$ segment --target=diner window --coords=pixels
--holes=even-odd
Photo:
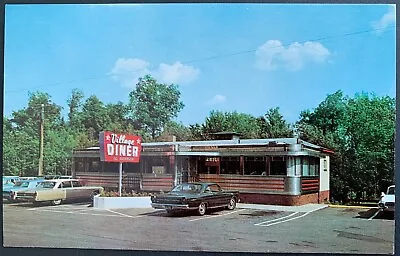
[[[253,157],[249,156],[244,158],[244,174],[247,175],[266,175],[266,168],[265,157],[261,157],[259,156]]]
[[[303,160],[303,176],[318,176],[319,174],[319,158],[313,157],[304,157]]]
[[[286,175],[287,173],[286,163],[286,159],[283,157],[273,157],[271,158],[270,169],[270,175]]]
[[[84,158],[75,158],[75,171],[80,172],[86,172],[84,162]]]
[[[100,162],[98,161],[91,161],[90,164],[89,171],[92,172],[99,172],[100,170]]]
[[[240,158],[238,157],[221,157],[220,168],[220,173],[223,174],[240,174]]]
[[[295,160],[295,175],[297,176],[301,176],[302,170],[302,159],[300,157],[296,157]]]

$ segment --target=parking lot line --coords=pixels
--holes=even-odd
[[[106,214],[94,213],[81,212],[67,211],[57,210],[43,209],[38,210],[41,211],[49,212],[62,213],[72,214],[89,215],[99,216],[116,217],[124,217],[126,218],[127,216]]]
[[[274,222],[282,219],[290,218],[292,216],[297,214],[299,212],[295,212],[291,214],[290,215],[275,219],[267,221],[266,221],[259,223],[253,225],[257,225],[256,226],[262,225],[268,223]]]
[[[131,218],[135,218],[144,217],[143,215],[133,216],[121,213],[108,209],[105,209],[108,211],[112,213],[119,214],[119,215]]]
[[[188,221],[196,221],[210,218],[219,217],[227,215],[234,213],[236,213],[247,209],[242,209],[240,210],[239,210],[231,212],[224,214],[217,215],[204,217],[191,220]]]
[[[281,221],[275,222],[270,224],[264,225],[258,225],[261,226],[266,227],[279,224],[283,223],[297,219],[304,217],[309,214],[315,211],[320,210],[318,209],[314,209],[299,216],[288,219]]]
[[[372,220],[374,218],[379,214],[380,210],[378,210],[375,214],[368,219],[368,220]]]

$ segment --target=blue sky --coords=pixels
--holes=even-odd
[[[270,108],[279,107],[286,120],[294,123],[302,110],[314,108],[330,94],[340,89],[350,96],[362,91],[395,97],[395,28],[395,6],[383,5],[335,5],[251,4],[192,4],[124,5],[6,5],[4,114],[9,117],[12,112],[26,106],[29,91],[42,91],[50,94],[54,102],[64,107],[63,114],[67,115],[67,100],[73,88],[80,88],[87,97],[95,93],[104,103],[128,102],[128,94],[134,87],[138,77],[150,73],[161,82],[178,83],[185,106],[177,119],[185,124],[203,122],[211,110],[236,111],[261,116]],[[316,39],[371,30],[379,30],[347,36],[335,37],[327,40],[315,41]]]

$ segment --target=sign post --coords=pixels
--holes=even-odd
[[[123,164],[121,161],[119,164],[119,195],[121,198],[122,194],[122,176],[123,168]]]
[[[123,134],[119,134],[111,132],[106,131],[104,132],[100,132],[99,138],[100,146],[100,160],[106,162],[114,162],[119,163],[119,196],[122,197],[122,183],[123,163],[139,163],[140,159],[141,148],[141,144],[142,140],[140,136]]]

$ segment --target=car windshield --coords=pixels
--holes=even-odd
[[[57,182],[40,182],[37,186],[37,188],[54,188],[54,187],[56,183]]]
[[[395,194],[395,187],[392,187],[388,189],[388,193],[386,194],[393,195]]]
[[[181,184],[177,186],[170,192],[178,192],[193,193],[197,193],[201,191],[201,188],[202,186],[198,184]]]
[[[29,182],[23,182],[18,186],[23,187],[28,187],[29,186]]]

